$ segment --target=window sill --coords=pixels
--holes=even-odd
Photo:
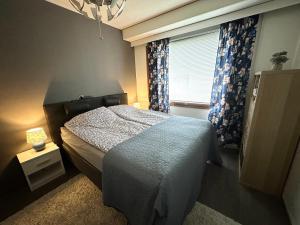
[[[209,103],[198,102],[194,102],[180,101],[171,101],[170,104],[171,106],[184,107],[188,108],[205,109],[209,109]]]

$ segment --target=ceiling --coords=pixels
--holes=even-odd
[[[126,4],[123,13],[118,17],[109,22],[107,21],[106,12],[106,7],[101,7],[102,18],[103,22],[122,31],[123,39],[130,42],[132,46],[140,45],[154,40],[158,40],[164,38],[168,38],[217,26],[222,23],[237,19],[278,9],[294,5],[299,4],[300,0],[211,0],[126,0]],[[76,1],[81,5],[83,0],[45,0],[67,9],[78,13],[75,8],[71,5],[70,1]],[[94,4],[86,5],[83,10],[88,17],[94,18],[91,8]]]
[[[120,17],[110,22],[109,25],[110,25],[119,29],[123,29],[139,23],[157,16],[177,8],[192,2],[196,0],[150,0],[152,1],[146,0],[127,0],[125,8]]]
[[[109,22],[106,19],[104,15],[103,22],[111,26],[121,30],[142,22],[170,11],[195,1],[197,0],[150,0],[152,1],[146,0],[127,0],[124,10],[121,15],[117,18]],[[47,1],[65,8],[70,10],[75,11],[72,6],[69,2],[69,0],[47,0]],[[92,15],[87,8],[87,12],[90,18]],[[105,16],[105,10],[102,12]],[[81,2],[83,0],[77,0]]]

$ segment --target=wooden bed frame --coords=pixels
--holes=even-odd
[[[71,119],[73,117],[81,113],[103,106],[109,106],[121,104],[128,104],[127,93],[122,93],[118,94],[96,97],[83,98],[76,100],[69,101],[50,104],[46,104],[43,106],[48,125],[49,131],[53,142],[59,146],[62,150],[62,155],[63,159],[71,162],[78,170],[84,174],[101,190],[102,188],[102,173],[95,167],[82,157],[71,147],[62,141],[60,128],[64,126],[64,123]],[[66,108],[67,104],[71,104],[79,107],[72,112],[72,115],[68,114],[68,110]]]

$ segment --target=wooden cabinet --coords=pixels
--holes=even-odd
[[[286,70],[282,71],[264,71],[255,74],[255,82],[250,101],[247,119],[245,124],[242,149],[241,154],[240,183],[261,191],[279,196],[281,195],[294,154],[300,133],[300,123],[299,119],[300,111],[300,70]]]

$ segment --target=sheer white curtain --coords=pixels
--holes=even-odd
[[[194,102],[209,103],[210,101],[211,91],[214,74],[218,45],[219,37],[219,29],[214,31],[198,36],[170,42],[169,49],[170,53],[169,58],[169,91],[170,101],[179,101]]]

